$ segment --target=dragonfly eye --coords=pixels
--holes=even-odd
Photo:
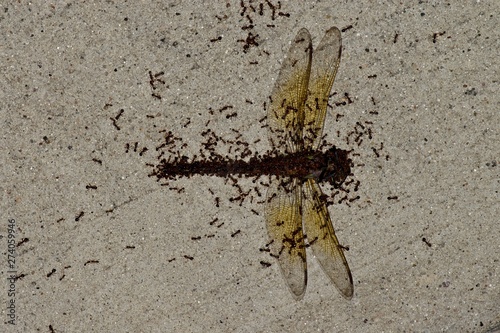
[[[325,168],[323,169],[319,178],[320,181],[326,180],[330,182],[335,188],[339,188],[345,180],[351,173],[351,169],[352,161],[348,157],[349,151],[339,149],[334,146],[325,153]]]

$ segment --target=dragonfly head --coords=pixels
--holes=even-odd
[[[339,149],[334,146],[324,153],[325,161],[324,167],[321,172],[318,178],[318,181],[329,181],[335,188],[339,188],[345,180],[351,173],[352,160],[348,156],[350,152],[345,150]]]

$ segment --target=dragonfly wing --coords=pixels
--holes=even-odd
[[[311,70],[308,89],[309,89],[304,110],[305,115],[303,135],[305,147],[311,149],[317,149],[321,142],[322,138],[322,134],[329,96],[339,65],[341,56],[341,34],[338,28],[332,27],[327,31],[319,44],[313,51]]]
[[[301,203],[301,187],[298,180],[289,178],[274,181],[270,186],[267,193],[266,218],[266,223],[269,237],[272,242],[270,245],[273,256],[277,258],[281,270],[288,286],[297,299],[301,299],[305,291],[307,280],[307,273],[306,256],[302,226]]]
[[[272,148],[281,153],[289,153],[298,151],[303,149],[304,104],[306,99],[311,66],[311,62],[312,44],[310,35],[307,29],[302,28],[297,34],[291,45],[286,58],[283,62],[279,75],[275,83],[271,96],[271,103],[267,115],[267,122],[269,129],[269,137]]]
[[[342,295],[348,299],[352,298],[353,292],[353,283],[350,270],[342,249],[336,237],[328,211],[326,204],[322,198],[323,192],[315,180],[309,179],[303,185],[303,202],[304,224],[305,230],[309,244],[321,266],[325,272]]]

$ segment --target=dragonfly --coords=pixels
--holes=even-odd
[[[321,151],[325,118],[327,111],[329,95],[339,66],[341,55],[341,34],[338,28],[332,27],[327,31],[317,47],[313,50],[311,35],[307,29],[301,28],[292,42],[272,91],[267,112],[268,136],[272,152],[262,156],[254,156],[248,160],[240,159],[215,158],[207,160],[188,161],[187,158],[162,159],[153,172],[158,178],[170,179],[197,174],[226,177],[230,175],[260,176],[269,175],[271,180],[266,194],[265,209],[266,228],[271,241],[269,245],[272,256],[276,258],[283,276],[293,296],[299,301],[305,293],[307,282],[307,268],[306,249],[311,248],[321,267],[342,296],[350,300],[353,295],[353,279],[344,252],[344,247],[340,245],[335,233],[327,206],[326,198],[319,184],[327,181],[335,188],[340,188],[348,176],[352,175],[351,168],[353,164],[349,156],[350,152],[333,146],[325,151]]]

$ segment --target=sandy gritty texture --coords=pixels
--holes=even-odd
[[[316,1],[284,2],[274,18],[268,2],[255,0],[242,16],[240,1],[199,2],[175,1],[40,2],[13,1],[2,3],[0,17],[0,45],[2,193],[0,225],[2,332],[476,332],[498,332],[500,319],[500,294],[499,167],[500,137],[498,51],[500,47],[499,1],[435,2]],[[325,128],[328,141],[356,152],[354,175],[360,182],[357,201],[329,206],[339,240],[350,248],[346,255],[353,274],[355,294],[351,302],[341,298],[309,252],[309,284],[303,301],[294,301],[275,262],[261,249],[267,242],[262,200],[255,193],[241,204],[228,200],[239,192],[228,180],[201,176],[176,180],[164,187],[148,176],[165,128],[184,140],[176,145],[187,156],[198,154],[206,128],[229,140],[237,136],[236,129],[254,152],[270,149],[263,126],[264,107],[290,42],[301,27],[309,29],[316,45],[326,29],[335,25],[343,30],[343,53],[330,104],[340,104],[329,111]],[[365,136],[361,145],[343,140],[358,122],[372,122],[372,140]],[[16,326],[10,325],[6,303],[15,301]],[[16,243],[13,267],[8,266],[8,240]],[[245,190],[255,187],[251,180],[241,179],[238,184]],[[220,142],[216,149],[225,153],[230,145]],[[241,42],[252,33],[257,44]],[[149,72],[165,74],[150,82]],[[347,92],[353,103],[340,103]],[[6,280],[15,270],[16,280]],[[267,269],[260,261],[272,263]]]

